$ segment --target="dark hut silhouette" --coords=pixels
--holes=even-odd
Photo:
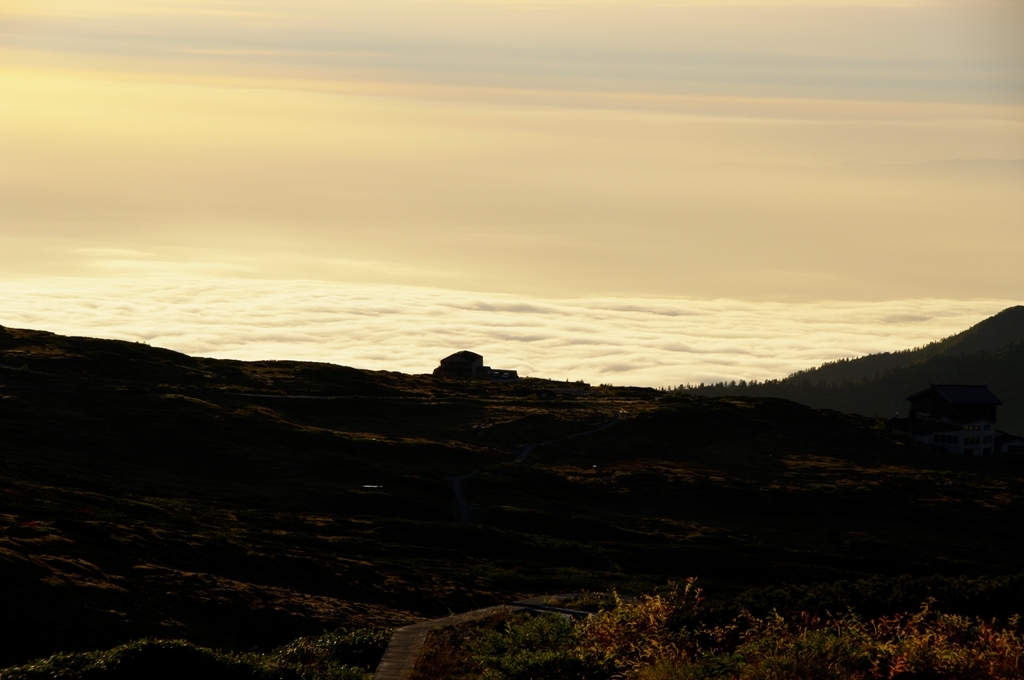
[[[439,366],[433,370],[433,376],[460,379],[486,379],[496,381],[511,381],[520,380],[516,370],[506,369],[493,369],[483,364],[483,356],[467,350],[462,350],[442,359]]]

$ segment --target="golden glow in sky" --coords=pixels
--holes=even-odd
[[[147,276],[395,285],[547,299],[629,297],[793,302],[1024,299],[1024,5],[1018,2],[429,2],[72,2],[0,2],[0,280],[45,288],[61,277],[137,280]]]

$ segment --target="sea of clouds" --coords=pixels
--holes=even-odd
[[[913,347],[956,333],[1014,303],[1008,300],[957,300],[925,299],[876,302],[751,302],[728,299],[634,298],[552,299],[407,286],[310,281],[207,278],[42,278],[0,282],[0,325],[144,342],[195,355],[240,359],[288,359],[322,361],[364,368],[420,373],[430,372],[442,356],[466,348],[482,354],[491,367],[515,369],[524,375],[602,383],[659,386],[726,380],[775,378],[834,359]]]

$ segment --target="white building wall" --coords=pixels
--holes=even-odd
[[[925,435],[915,435],[916,441],[944,449],[949,453],[959,455],[985,455],[993,453],[994,428],[991,422],[982,421],[966,425],[963,430],[953,430]]]

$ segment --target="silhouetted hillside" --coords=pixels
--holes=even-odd
[[[937,454],[894,437],[878,420],[820,411],[779,399],[670,395],[651,389],[605,387],[558,395],[547,380],[527,380],[514,384],[451,380],[303,362],[241,362],[199,358],[137,344],[0,328],[0,630],[0,667],[59,651],[108,647],[144,638],[181,639],[230,651],[269,650],[301,635],[317,635],[339,626],[381,627],[545,593],[590,590],[636,592],[692,575],[719,592],[873,577],[1006,574],[1024,571],[1024,550],[1014,530],[1024,522],[1024,458],[1004,456],[967,459]],[[460,494],[471,510],[465,522],[451,478],[462,477]],[[524,443],[552,442],[521,457]]]
[[[1024,305],[1009,308],[961,333],[915,350],[869,355],[861,358],[827,363],[818,368],[796,373],[784,379],[758,383],[722,384],[683,389],[684,392],[709,396],[738,395],[785,398],[816,408],[825,408],[868,416],[891,417],[899,413],[905,416],[908,406],[904,398],[932,383],[965,383],[986,384],[1005,403],[999,410],[999,429],[1024,434]]]
[[[859,382],[877,377],[883,372],[913,364],[939,355],[960,355],[999,350],[1019,340],[1024,340],[1024,306],[1014,306],[1001,312],[960,333],[916,349],[873,354],[858,358],[828,362],[819,367],[797,372],[781,382],[788,383],[809,383],[813,385],[836,385]]]

